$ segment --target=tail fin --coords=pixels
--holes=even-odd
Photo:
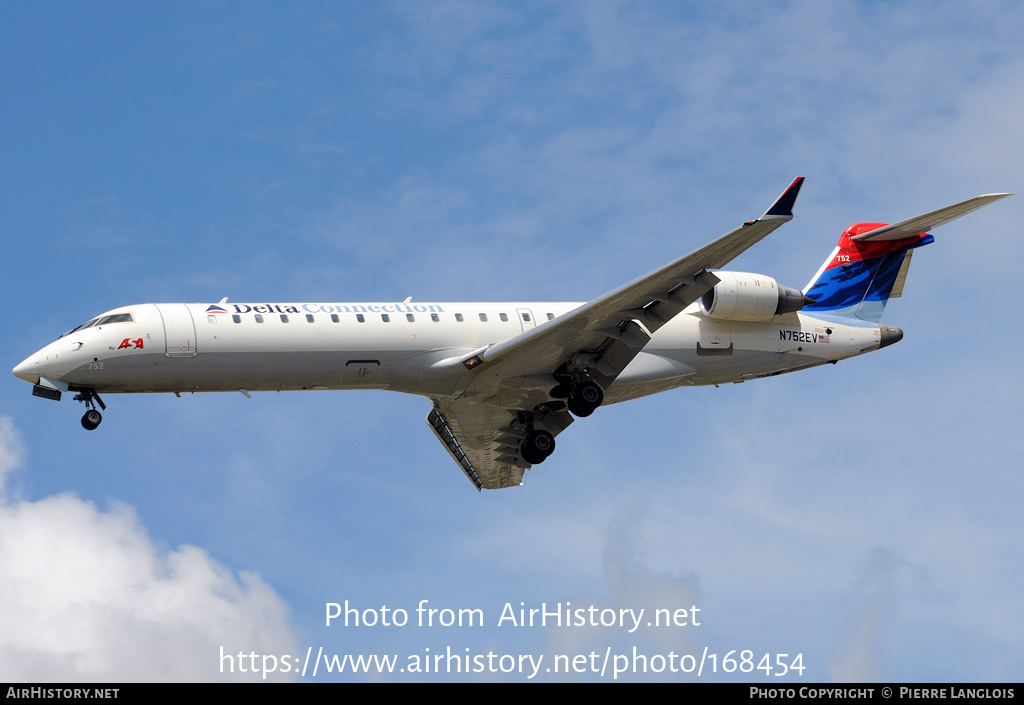
[[[834,251],[802,293],[815,301],[802,309],[808,312],[826,312],[843,317],[851,317],[874,323],[879,321],[888,299],[901,296],[913,249],[933,242],[933,236],[924,233],[897,240],[859,241],[852,238],[886,226],[879,223],[860,223],[848,227],[841,237]]]
[[[888,299],[900,296],[910,263],[912,250],[935,241],[927,231],[1011,194],[1001,193],[981,196],[890,225],[879,223],[858,223],[845,230],[832,254],[802,292],[816,302],[803,307],[805,312],[824,312],[874,323],[879,321]]]

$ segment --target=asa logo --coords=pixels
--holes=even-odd
[[[144,349],[144,342],[142,338],[134,340],[128,339],[130,338],[125,338],[120,344],[117,349],[119,350],[126,349]]]

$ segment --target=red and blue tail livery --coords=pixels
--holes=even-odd
[[[825,313],[877,323],[889,298],[900,296],[913,249],[932,243],[934,239],[930,234],[921,234],[905,239],[876,242],[852,240],[854,236],[877,229],[886,225],[877,223],[859,223],[846,228],[832,255],[803,293],[815,302],[805,306],[804,311]]]
[[[901,297],[913,250],[935,241],[927,231],[1009,195],[1001,193],[985,195],[891,225],[882,223],[858,223],[850,226],[844,231],[831,256],[812,279],[803,293],[815,302],[804,306],[803,311],[813,314],[824,314],[878,324],[888,299]]]

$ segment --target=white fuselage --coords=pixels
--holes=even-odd
[[[456,395],[472,373],[451,361],[517,335],[580,306],[576,303],[404,303],[364,304],[144,304],[116,309],[103,316],[129,313],[131,320],[75,329],[28,358],[15,369],[15,374],[28,381],[100,393],[386,389],[442,399]],[[695,304],[661,328],[606,392],[605,403],[614,403],[680,386],[728,383],[810,367],[877,349],[881,339],[878,325],[850,325],[797,313],[781,315],[766,323],[723,321],[706,318]]]

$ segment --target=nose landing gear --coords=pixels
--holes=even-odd
[[[100,412],[94,409],[89,409],[83,416],[81,422],[83,427],[88,430],[93,430],[98,427],[102,420]]]
[[[97,403],[101,409],[105,410],[105,405],[99,396],[94,390],[88,389],[84,389],[74,397],[74,401],[79,401],[85,403],[88,408],[81,420],[82,426],[87,430],[94,430],[100,425],[102,418],[100,411],[96,409]]]

